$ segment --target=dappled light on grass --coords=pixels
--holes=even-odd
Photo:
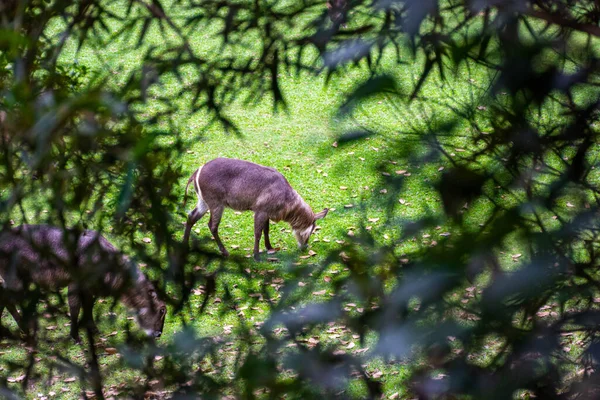
[[[336,1],[334,10],[321,1],[221,1],[30,2],[10,0],[0,4],[0,203],[3,231],[28,223],[47,223],[66,233],[92,229],[110,237],[124,255],[154,282],[155,293],[167,303],[166,327],[160,339],[146,337],[112,292],[82,317],[81,347],[69,337],[67,294],[21,273],[20,280],[33,283],[14,293],[4,284],[0,291],[3,308],[0,391],[8,396],[29,396],[47,386],[53,395],[88,397],[265,397],[420,398],[597,397],[599,284],[597,271],[598,173],[597,7],[592,1],[376,1]],[[308,201],[331,210],[305,252],[294,250],[289,231],[273,234],[278,252],[262,252],[259,263],[249,259],[251,247],[243,238],[250,221],[235,214],[221,233],[233,249],[229,258],[222,257],[205,226],[192,234],[190,250],[181,243],[183,182],[190,172],[223,152],[277,168]],[[61,262],[75,272],[79,254],[73,246]],[[11,320],[10,306],[20,309],[21,327]],[[327,123],[339,136],[322,134]],[[99,332],[90,324],[92,310]]]

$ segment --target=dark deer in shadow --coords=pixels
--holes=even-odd
[[[80,325],[79,314],[83,308],[82,322],[97,331],[92,315],[92,308],[96,298],[110,296],[120,300],[123,304],[134,311],[137,321],[146,334],[153,337],[161,337],[166,313],[165,303],[159,299],[154,285],[127,257],[122,254],[106,239],[97,232],[89,230],[79,232],[46,225],[25,225],[0,232],[0,274],[2,278],[2,287],[0,299],[0,317],[4,308],[8,309],[19,325],[27,334],[31,325],[22,321],[23,317],[31,322],[31,315],[22,316],[17,313],[16,306],[35,293],[30,291],[32,283],[36,290],[57,291],[68,286],[68,299],[71,323],[70,334],[76,342],[80,342],[79,329]]]

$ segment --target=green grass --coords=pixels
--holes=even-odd
[[[423,87],[422,98],[428,100],[410,104],[383,96],[372,99],[357,108],[351,119],[338,116],[338,109],[347,93],[360,82],[369,78],[366,68],[358,68],[336,77],[327,85],[323,77],[304,74],[298,76],[282,72],[280,78],[289,110],[273,114],[269,98],[250,107],[239,100],[226,110],[242,133],[242,137],[226,132],[216,125],[201,133],[207,116],[201,113],[191,116],[186,112],[185,99],[181,99],[182,111],[172,116],[184,139],[189,142],[189,150],[174,161],[189,175],[199,166],[216,157],[239,158],[276,168],[285,175],[291,184],[316,211],[328,206],[331,210],[309,243],[316,256],[303,260],[288,226],[282,223],[271,225],[271,244],[282,249],[275,255],[280,262],[263,261],[252,265],[249,280],[232,273],[220,276],[217,297],[223,296],[223,287],[227,284],[242,309],[232,311],[215,299],[211,299],[206,314],[196,315],[202,296],[193,296],[187,315],[174,315],[169,312],[161,342],[171,343],[182,327],[181,318],[191,323],[199,336],[221,336],[239,346],[240,342],[235,333],[240,323],[257,324],[266,319],[268,308],[265,303],[248,297],[248,293],[259,293],[262,284],[277,285],[291,277],[290,268],[306,268],[307,273],[348,238],[348,231],[359,233],[362,226],[367,226],[381,243],[392,243],[402,233],[394,226],[386,225],[386,215],[379,199],[384,198],[396,203],[394,217],[414,219],[427,214],[435,215],[441,211],[440,201],[432,185],[448,165],[443,160],[420,166],[412,160],[427,150],[415,132],[424,125],[434,132],[450,117],[447,99],[452,98],[475,106],[489,77],[484,70],[459,70],[449,86],[434,77]],[[369,350],[357,353],[360,349],[373,348],[377,338],[370,334],[362,345],[344,328],[333,326],[332,331],[312,332],[314,339],[366,357],[368,373],[381,372],[386,398],[394,393],[407,394],[403,382],[409,370],[402,363],[390,364],[370,357]],[[108,66],[115,74],[113,84],[118,85],[129,71],[138,67],[141,50],[131,51],[131,43],[121,40],[101,50],[88,47],[77,53],[71,43],[61,60],[67,63],[76,60],[97,72]],[[222,240],[233,256],[250,256],[253,244],[253,223],[251,213],[238,214],[228,209],[224,214],[220,230]],[[80,382],[64,382],[74,374],[56,371],[51,382],[35,381],[26,397],[33,398],[53,392],[60,398],[77,398]],[[409,63],[398,66],[390,53],[384,57],[384,70],[398,79],[400,91],[409,92],[414,85],[421,70],[421,57],[412,63],[407,49],[402,57]],[[305,301],[326,300],[336,280],[347,273],[341,264],[333,264],[317,279],[307,275],[298,285],[310,282]],[[99,360],[104,369],[111,370],[107,383],[118,391],[118,384],[137,379],[136,371],[121,363],[122,356],[102,354]],[[458,158],[462,149],[475,150],[468,126],[458,124],[442,145]],[[105,321],[100,324],[101,350],[122,340],[125,310],[118,308],[116,327]],[[69,340],[65,316],[41,326],[49,341],[42,353],[52,354],[53,344]],[[24,347],[0,349],[0,369],[8,377],[22,376],[20,370],[10,371],[11,362],[23,362],[29,354]],[[346,145],[332,146],[344,130],[365,127],[377,130],[380,134]],[[217,250],[206,226],[208,215],[194,226],[192,238],[212,250]],[[475,228],[484,221],[491,205],[482,203],[471,205],[466,216]],[[186,209],[183,200],[186,176],[178,183],[181,188],[180,219],[180,239],[187,213],[196,201],[192,192]],[[441,230],[428,232],[432,236],[401,244],[399,253],[440,239]],[[82,364],[86,362],[83,348],[64,342],[65,356]],[[193,43],[209,53],[212,38],[210,30],[195,35]],[[396,192],[383,172],[398,177],[397,170],[407,174],[402,192]],[[173,94],[181,85],[173,75],[163,79],[160,91]],[[511,254],[526,253],[516,247],[515,237],[507,241],[507,251],[503,259],[506,265],[514,264]],[[348,393],[358,397],[365,394],[365,387],[353,382]],[[45,375],[54,361],[42,358],[36,369]],[[159,110],[160,106],[151,100],[144,110],[149,116]],[[150,30],[149,43],[162,43],[160,33]],[[109,312],[108,305],[96,306],[96,313],[101,317]],[[223,371],[230,374],[232,359],[225,357]],[[117,236],[109,236],[110,240],[126,249]],[[139,239],[151,236],[152,232],[140,232]],[[214,264],[199,266],[210,270],[218,266]],[[491,358],[489,353],[481,356],[482,363]],[[15,327],[5,315],[5,325]],[[46,326],[56,326],[56,330],[46,331]],[[114,336],[106,336],[113,331],[120,332]],[[315,295],[323,289],[326,295]],[[190,70],[184,81],[194,73]]]

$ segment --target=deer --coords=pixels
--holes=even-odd
[[[157,339],[161,336],[166,314],[166,305],[158,296],[154,285],[129,258],[121,253],[105,238],[99,233],[92,230],[76,231],[49,225],[22,225],[15,228],[0,231],[0,273],[2,280],[0,298],[0,318],[5,307],[23,331],[27,331],[15,306],[20,301],[26,300],[32,283],[40,290],[57,292],[66,286],[70,318],[70,335],[77,343],[81,343],[79,315],[83,307],[82,321],[94,332],[98,332],[91,313],[95,300],[99,297],[117,297],[126,306],[134,311],[137,322],[147,335]]]
[[[188,180],[185,191],[184,206],[187,199],[188,188],[192,183],[197,196],[197,206],[189,212],[185,227],[183,242],[189,249],[189,239],[192,227],[210,210],[209,228],[223,256],[230,256],[219,236],[218,230],[224,209],[229,208],[238,211],[254,211],[254,259],[258,261],[260,242],[263,233],[267,251],[273,251],[269,236],[269,222],[285,221],[291,225],[299,247],[306,248],[309,239],[316,227],[316,221],[325,217],[328,212],[328,207],[315,214],[311,208],[291,186],[284,176],[275,169],[243,160],[224,158],[215,158],[194,171]]]

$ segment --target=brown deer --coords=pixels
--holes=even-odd
[[[56,291],[68,286],[68,299],[71,323],[70,336],[79,343],[79,315],[83,305],[83,320],[95,331],[97,331],[91,312],[96,297],[113,296],[135,311],[137,321],[148,336],[161,337],[166,313],[165,303],[158,298],[154,285],[127,257],[122,254],[106,239],[97,232],[89,230],[78,232],[47,225],[24,225],[0,232],[0,274],[2,278],[0,313],[6,306],[24,332],[28,330],[22,323],[21,319],[14,305],[26,298],[32,284],[40,290]]]
[[[222,158],[218,158],[210,161],[196,170],[189,179],[186,186],[186,198],[189,185],[192,181],[198,198],[196,207],[188,214],[183,241],[187,244],[193,226],[209,209],[211,214],[208,226],[223,256],[229,256],[219,237],[218,228],[225,207],[240,211],[254,210],[254,258],[258,260],[260,240],[264,231],[266,250],[273,250],[269,238],[269,221],[286,221],[291,225],[300,248],[305,247],[316,226],[316,220],[324,218],[328,211],[327,207],[316,215],[310,207],[290,185],[283,175],[274,169],[242,160]]]

